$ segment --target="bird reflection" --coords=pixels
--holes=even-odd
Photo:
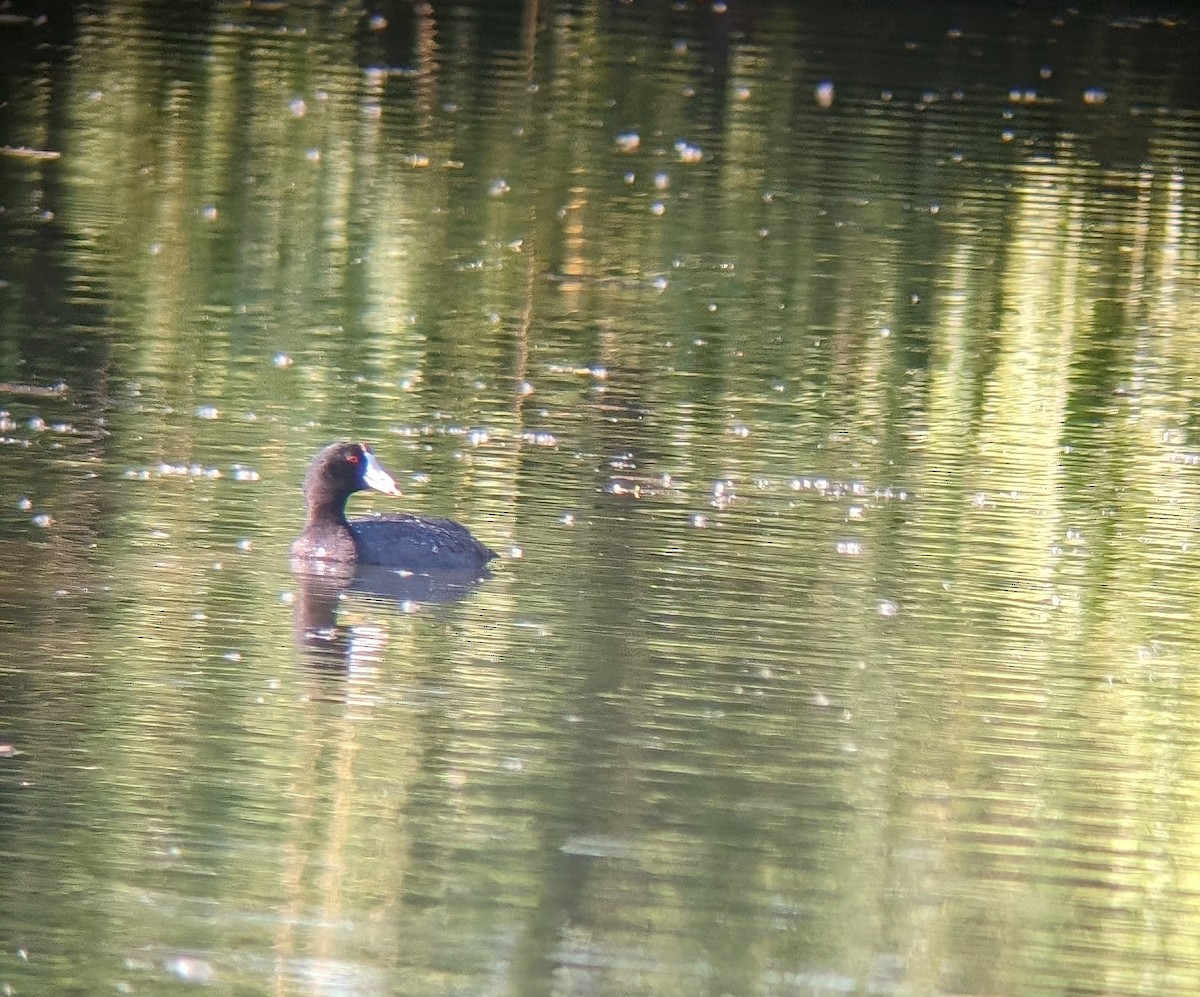
[[[355,653],[357,636],[351,628],[338,625],[338,610],[344,595],[353,594],[401,608],[409,604],[448,604],[463,600],[483,581],[492,576],[487,569],[461,570],[415,573],[386,567],[330,562],[293,561],[292,567],[297,583],[294,605],[294,634],[297,646],[311,664],[321,669],[348,671]]]

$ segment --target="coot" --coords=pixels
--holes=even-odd
[[[307,508],[305,529],[290,548],[293,557],[303,560],[345,562],[405,569],[416,572],[449,572],[480,571],[497,554],[477,540],[463,525],[445,518],[428,518],[405,514],[378,515],[347,521],[344,509],[348,496],[357,491],[371,489],[390,495],[402,495],[391,476],[381,467],[368,447],[360,443],[346,442],[332,444],[319,452],[309,467],[304,486]]]

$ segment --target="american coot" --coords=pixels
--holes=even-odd
[[[401,491],[365,445],[347,442],[330,445],[319,452],[309,467],[304,486],[307,508],[306,526],[291,548],[292,557],[303,560],[342,562],[407,569],[416,572],[448,572],[481,571],[497,554],[477,540],[463,525],[445,518],[428,518],[405,514],[377,515],[370,518],[347,520],[344,509],[348,496],[357,491],[369,489],[400,497]]]

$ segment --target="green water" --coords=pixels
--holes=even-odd
[[[1197,24],[1181,19],[1003,7],[562,2],[355,6],[315,3],[18,5],[0,19],[0,903],[0,986],[13,993],[638,994],[1193,994],[1200,985],[1200,736],[1197,524],[1200,520],[1200,112],[1194,80]],[[416,512],[457,517],[502,555],[491,577],[466,588],[316,584],[291,574],[286,553],[303,517],[300,483],[312,453],[343,436],[370,441]],[[395,508],[395,499],[361,496],[352,510]]]

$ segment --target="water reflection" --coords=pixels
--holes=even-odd
[[[322,667],[350,669],[355,656],[355,634],[352,628],[338,626],[339,605],[349,595],[368,598],[376,604],[402,613],[415,606],[454,603],[467,598],[478,585],[493,575],[487,569],[414,572],[381,567],[310,561],[292,565],[297,588],[294,594],[294,622],[297,645],[307,651],[310,660]]]
[[[0,19],[0,313],[0,793],[6,861],[0,865],[0,985],[31,991],[155,989],[199,982],[219,991],[439,993],[1195,992],[1196,879],[1196,611],[1198,215],[1193,32],[1184,21],[1087,10],[758,4],[524,3],[157,5],[121,1]],[[377,439],[415,512],[467,521],[511,554],[489,579],[288,571],[305,462],[337,436]]]

